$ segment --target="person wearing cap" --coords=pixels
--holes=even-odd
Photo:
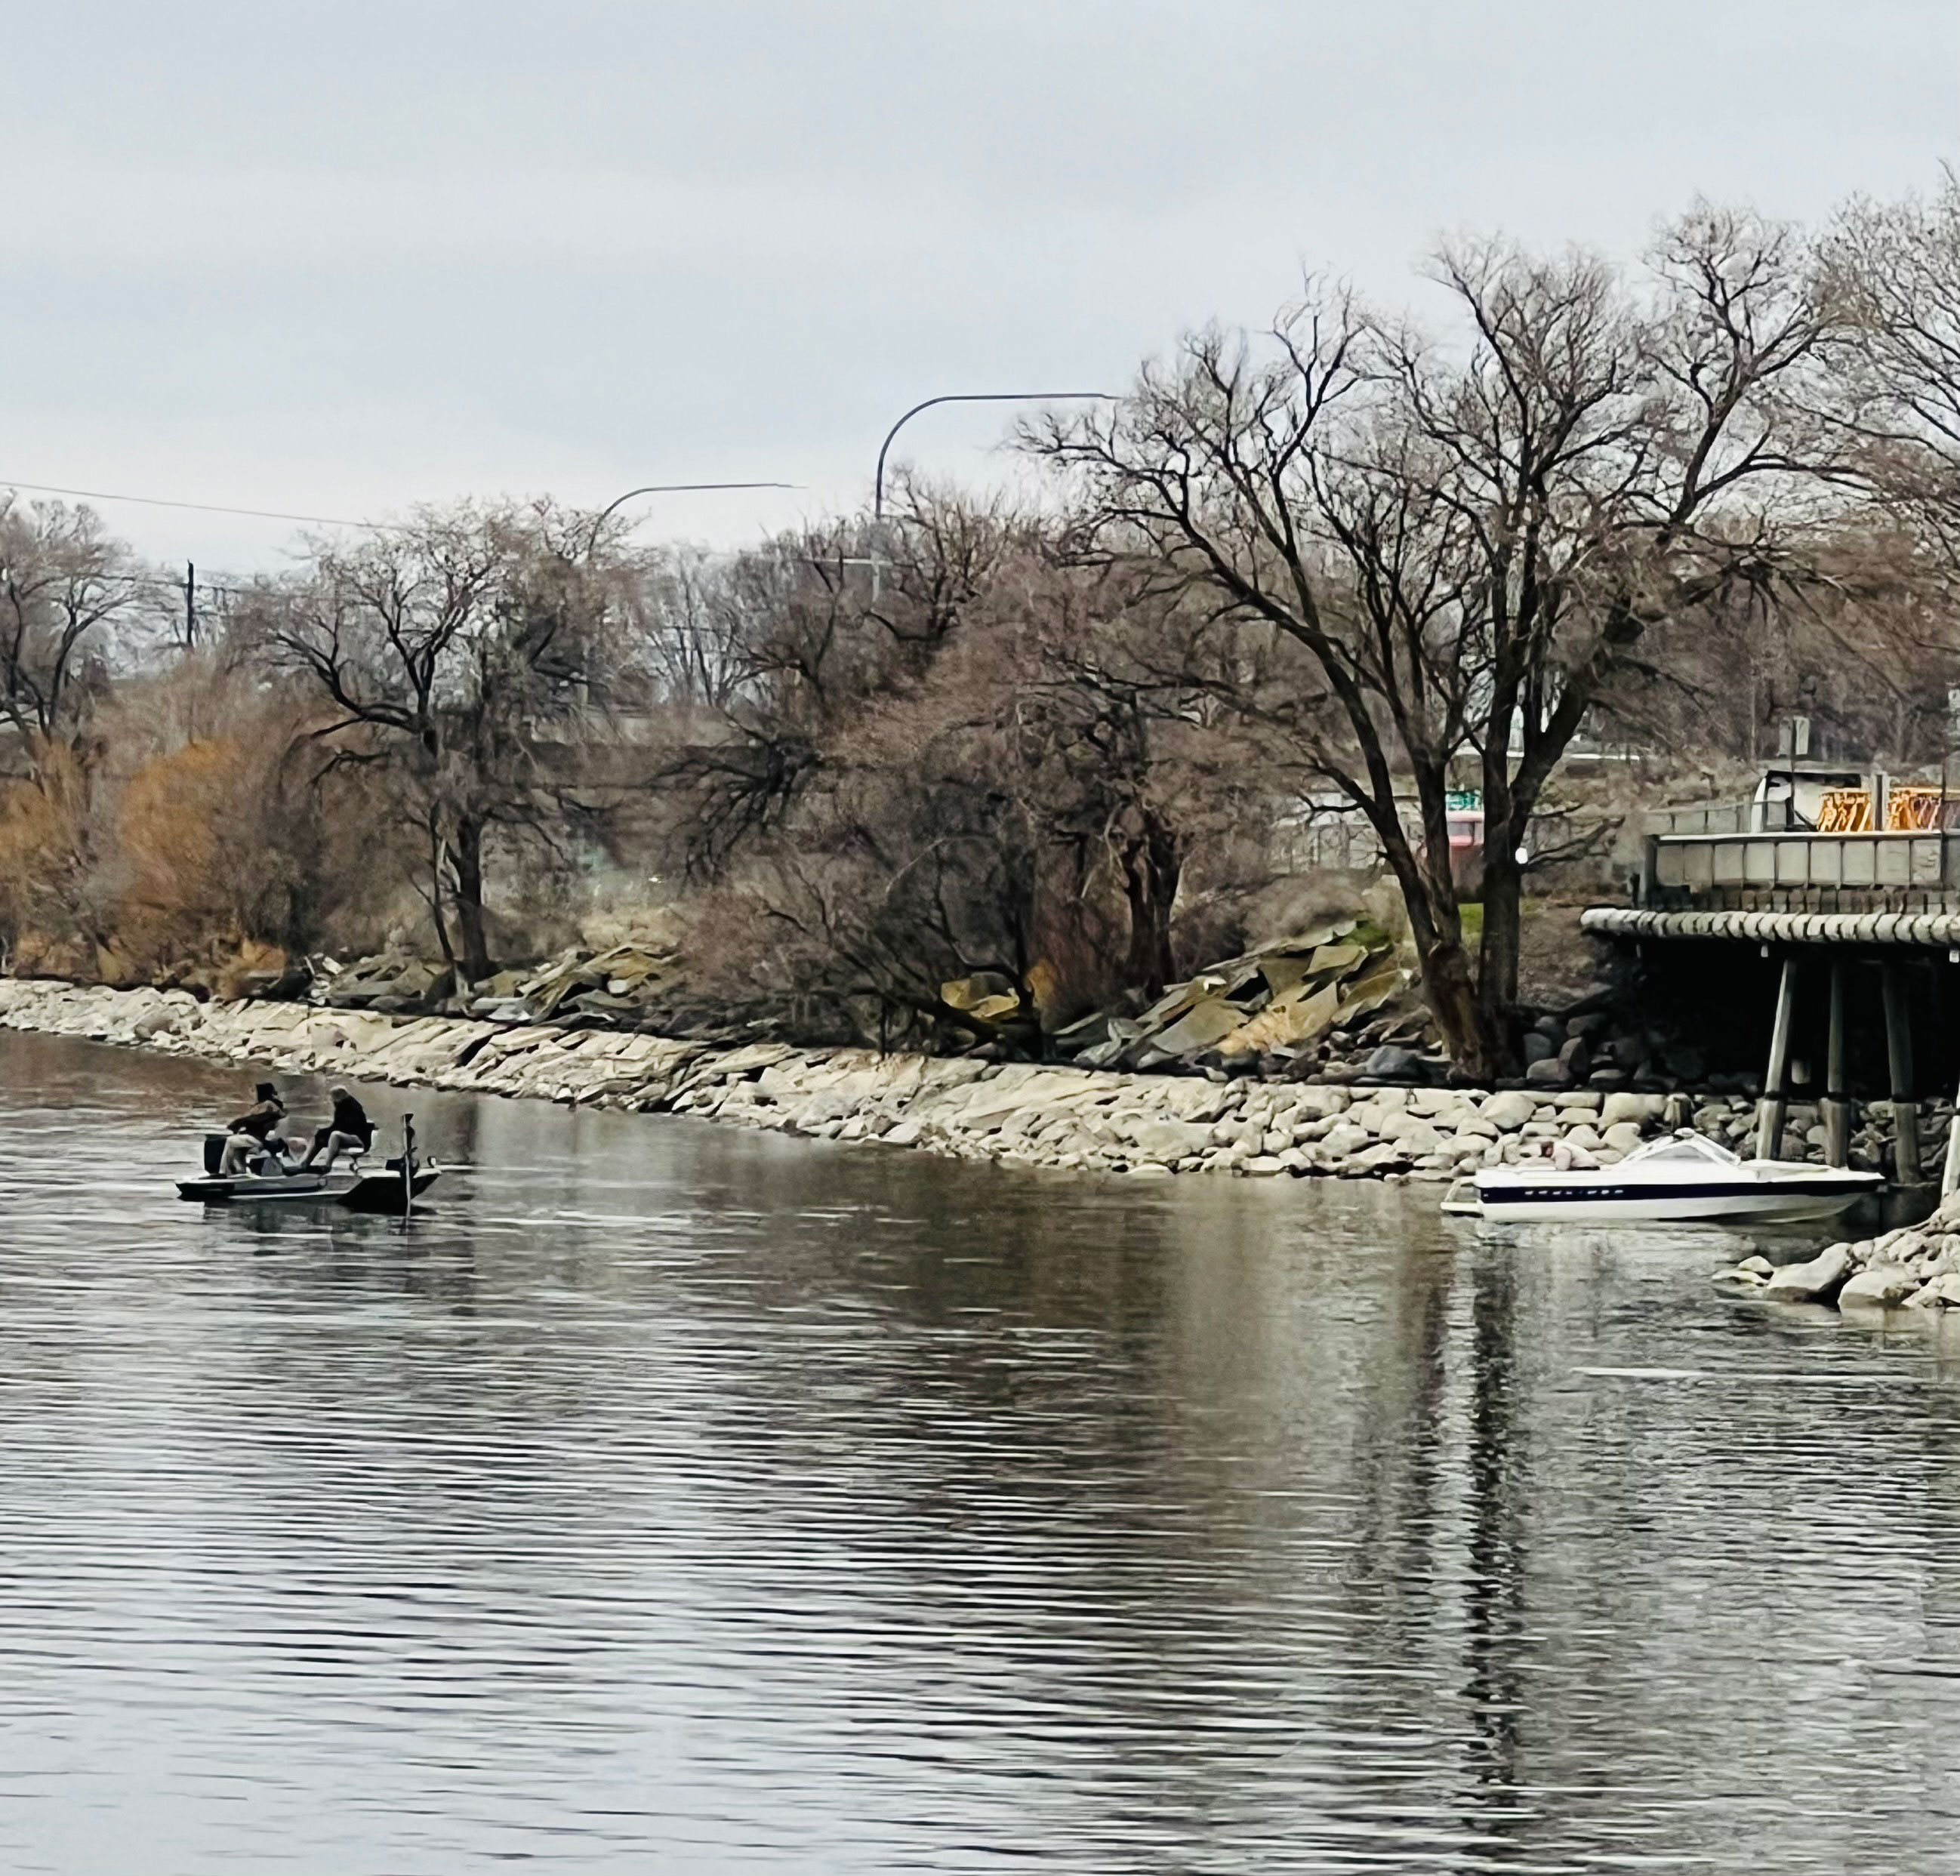
[[[327,1125],[316,1131],[311,1148],[298,1169],[302,1172],[316,1169],[323,1172],[331,1172],[336,1157],[345,1149],[358,1155],[367,1152],[371,1145],[374,1129],[361,1104],[344,1086],[336,1086],[330,1089],[333,1113]]]
[[[274,1084],[262,1082],[254,1088],[254,1106],[230,1121],[220,1165],[220,1177],[234,1177],[248,1170],[253,1159],[264,1153],[278,1160],[285,1144],[278,1131],[287,1112]]]

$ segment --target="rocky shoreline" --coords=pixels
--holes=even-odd
[[[0,981],[0,1025],[282,1070],[634,1111],[679,1113],[819,1138],[918,1149],[1010,1165],[1150,1178],[1196,1172],[1241,1176],[1318,1176],[1444,1183],[1484,1167],[1538,1157],[1611,1164],[1654,1131],[1686,1119],[1691,1105],[1680,1097],[1586,1089],[1560,1092],[1328,1085],[950,1059],[760,1044],[726,1048],[638,1032],[339,1010],[282,1001],[202,1002],[185,990],[119,990],[27,978]],[[1750,1103],[1704,1103],[1693,1118],[1726,1137],[1747,1131]]]
[[[1960,1194],[1944,1199],[1930,1216],[1916,1226],[1891,1230],[1872,1238],[1835,1242],[1809,1260],[1776,1266],[1758,1255],[1716,1273],[1715,1281],[1744,1293],[1757,1293],[1776,1302],[1831,1305],[1847,1313],[1864,1309],[1960,1308]]]

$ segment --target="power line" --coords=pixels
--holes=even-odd
[[[406,524],[351,520],[345,518],[262,510],[126,494],[34,484],[0,476],[0,486],[89,500],[130,503],[210,513],[352,528],[395,531],[401,529]]]
[[[88,500],[135,504],[207,513],[376,531],[412,531],[412,523],[358,520],[113,492],[35,484],[0,476],[0,487]],[[777,482],[726,482],[648,485],[628,492],[632,494],[667,493],[800,488],[801,485]],[[628,497],[622,497],[600,515],[601,520]]]

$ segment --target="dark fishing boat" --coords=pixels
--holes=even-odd
[[[375,1169],[364,1169],[357,1155],[345,1175],[269,1169],[224,1177],[220,1172],[226,1135],[208,1134],[204,1141],[205,1176],[176,1182],[180,1199],[208,1204],[332,1204],[356,1213],[404,1216],[439,1177],[439,1168],[418,1160],[412,1116],[404,1116],[402,1151]]]

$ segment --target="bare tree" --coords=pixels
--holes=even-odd
[[[275,660],[310,677],[327,709],[314,738],[335,745],[333,764],[374,766],[395,778],[402,811],[415,820],[426,854],[423,888],[443,955],[474,980],[492,968],[485,913],[485,844],[498,829],[558,844],[568,826],[592,811],[574,758],[587,719],[602,706],[612,660],[601,575],[587,552],[590,520],[546,507],[479,509],[419,511],[411,523],[348,545],[318,542],[308,573],[277,596],[265,637]]]
[[[117,631],[136,622],[150,598],[148,583],[128,547],[108,534],[93,510],[56,504],[24,505],[10,493],[0,499],[0,716],[12,728],[30,764],[37,746],[75,735],[89,698],[101,692]]]
[[[1820,286],[1841,316],[1827,350],[1841,394],[1836,413],[1856,447],[1857,462],[1885,517],[1906,526],[1918,555],[1950,583],[1960,577],[1960,176],[1949,169],[1934,197],[1885,204],[1859,199],[1843,210],[1820,245]]]
[[[1211,607],[1221,623],[1262,620],[1304,652],[1296,730],[1303,762],[1367,816],[1405,898],[1430,1006],[1454,1059],[1470,1074],[1491,1077],[1512,1066],[1524,835],[1580,727],[1646,675],[1643,646],[1733,583],[1770,578],[1786,546],[1777,517],[1809,466],[1806,431],[1787,394],[1812,366],[1824,329],[1792,234],[1746,217],[1701,208],[1665,238],[1643,293],[1583,255],[1545,259],[1496,243],[1446,250],[1436,270],[1464,320],[1454,351],[1338,295],[1314,291],[1260,343],[1212,330],[1188,339],[1172,367],[1147,367],[1125,404],[1030,428],[1026,444],[1068,475],[1088,515],[1093,552],[1149,564],[1163,589]],[[1486,842],[1481,954],[1472,960],[1448,856],[1447,793],[1462,778],[1481,785]]]
[[[672,806],[682,863],[697,878],[714,876],[739,849],[778,832],[821,770],[826,746],[873,701],[920,678],[985,590],[1014,538],[1015,523],[996,507],[961,503],[907,486],[901,489],[893,520],[878,526],[858,517],[780,537],[723,564],[712,591],[690,597],[691,615],[711,617],[717,674],[710,709],[679,716],[650,781]],[[673,669],[674,653],[656,650],[660,668]],[[661,631],[670,639],[682,622],[668,621]]]

